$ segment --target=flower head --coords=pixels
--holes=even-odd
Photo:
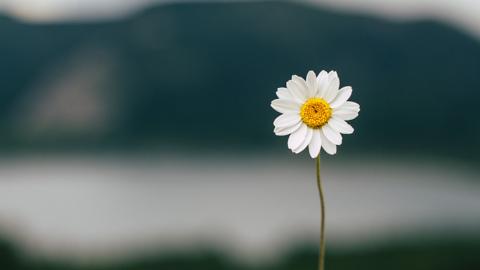
[[[342,143],[342,134],[351,134],[354,130],[346,121],[351,120],[357,117],[361,107],[355,102],[347,101],[350,97],[352,93],[352,88],[348,86],[339,89],[340,83],[337,73],[334,71],[327,72],[322,70],[317,77],[314,72],[310,71],[307,75],[306,80],[298,76],[294,75],[287,83],[285,88],[280,88],[276,92],[278,99],[273,100],[271,104],[272,108],[282,114],[274,120],[274,133],[279,136],[285,136],[289,135],[288,146],[294,153],[301,153],[308,145],[311,158],[315,158],[319,155],[322,147],[328,153],[332,155],[336,153],[336,147]]]

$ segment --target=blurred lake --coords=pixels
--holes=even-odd
[[[101,260],[161,251],[188,250],[205,245],[217,247],[240,259],[253,261],[273,259],[280,255],[286,247],[302,242],[317,243],[319,222],[319,206],[313,161],[289,156],[282,158],[258,155],[254,158],[209,156],[205,158],[182,158],[177,154],[151,157],[91,157],[75,155],[57,156],[36,156],[5,159],[0,162],[0,229],[33,255],[74,259],[92,259]],[[480,184],[477,171],[458,163],[444,161],[367,158],[335,161],[328,159],[322,164],[322,173],[327,199],[327,230],[328,244],[334,249],[345,249],[374,246],[397,240],[471,237],[480,235]]]

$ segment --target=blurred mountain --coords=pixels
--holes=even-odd
[[[292,74],[305,75],[308,70],[334,69],[339,72],[343,85],[354,85],[353,99],[362,105],[362,113],[353,124],[357,134],[344,139],[344,143],[360,149],[386,152],[410,151],[470,157],[480,149],[480,124],[477,107],[480,96],[480,42],[452,27],[433,21],[401,23],[351,14],[330,12],[308,5],[284,2],[261,3],[241,3],[177,4],[161,5],[120,21],[91,23],[46,24],[40,25],[22,23],[0,16],[0,143],[3,149],[17,149],[41,146],[57,147],[62,146],[124,147],[139,145],[207,147],[212,146],[216,149],[266,148],[286,143],[284,138],[274,138],[272,121],[276,114],[269,106],[277,87],[282,87]]]

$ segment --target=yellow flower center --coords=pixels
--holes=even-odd
[[[332,110],[330,106],[324,99],[320,98],[310,98],[303,104],[300,110],[300,115],[302,120],[308,127],[316,129],[321,127],[328,122],[332,115]]]

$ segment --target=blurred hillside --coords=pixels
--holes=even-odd
[[[0,17],[0,141],[3,151],[42,148],[118,147],[183,145],[199,147],[215,146],[216,150],[235,148],[267,149],[285,143],[283,138],[274,138],[272,121],[276,114],[269,106],[277,88],[283,85],[293,73],[304,76],[308,70],[337,69],[343,81],[341,85],[354,85],[353,99],[362,105],[362,114],[354,123],[357,134],[344,142],[359,149],[385,152],[398,151],[413,151],[469,158],[480,149],[480,123],[476,106],[480,96],[480,43],[455,29],[436,22],[397,23],[355,15],[335,13],[300,4],[279,2],[264,3],[206,4],[172,4],[152,8],[125,20],[99,23],[38,25],[21,23],[6,17]]]

